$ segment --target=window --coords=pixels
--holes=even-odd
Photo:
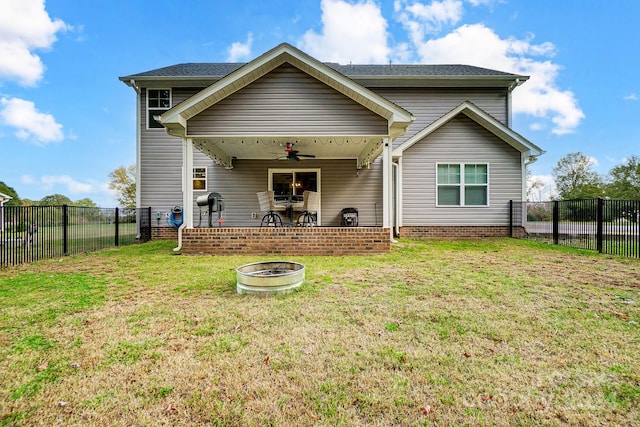
[[[437,206],[488,206],[488,164],[437,164]]]
[[[154,128],[163,128],[162,124],[156,121],[153,117],[162,114],[166,111],[171,108],[171,89],[147,89],[147,126],[149,129]]]
[[[207,169],[204,167],[200,168],[193,168],[193,189],[196,191],[207,191]]]

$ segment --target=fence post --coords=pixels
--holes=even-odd
[[[146,241],[151,241],[152,237],[152,222],[151,224],[152,218],[152,209],[150,205],[147,209],[148,213],[148,220],[147,224],[148,228],[148,236]]]
[[[597,202],[597,218],[596,237],[596,241],[597,251],[602,254],[603,250],[603,221],[604,201],[602,197],[598,197]]]
[[[69,220],[68,215],[68,205],[64,204],[62,207],[62,211],[63,233],[63,253],[65,256],[68,255],[68,224]]]
[[[116,247],[119,246],[119,209],[117,206],[115,209],[115,245]]]
[[[553,206],[553,225],[552,223],[553,231],[553,244],[558,245],[559,243],[559,201],[555,200]]]

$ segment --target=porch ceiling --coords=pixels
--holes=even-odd
[[[192,138],[193,143],[198,149],[222,166],[233,167],[233,159],[254,159],[263,160],[286,159],[287,153],[285,149],[287,143],[293,144],[292,149],[297,150],[299,155],[314,155],[316,160],[331,159],[353,159],[357,161],[356,167],[363,167],[367,162],[371,162],[382,152],[383,137],[379,135],[373,136],[355,135],[357,136],[239,136],[219,137],[205,136]],[[300,156],[300,160],[309,159]]]

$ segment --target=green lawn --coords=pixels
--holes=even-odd
[[[0,425],[83,425],[309,425],[640,425],[640,261],[607,256],[511,239],[474,241],[402,241],[387,255],[363,257],[288,257],[306,265],[307,279],[297,292],[267,299],[235,293],[235,267],[273,258],[241,256],[235,257],[173,256],[174,242],[154,242],[0,270]]]

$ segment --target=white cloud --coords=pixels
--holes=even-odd
[[[70,29],[62,20],[56,19],[52,20],[45,9],[44,0],[22,0],[18,1],[0,1],[0,83],[4,80],[14,80],[25,86],[33,86],[42,78],[44,67],[40,57],[32,51],[49,49],[56,40],[56,33]]]
[[[359,0],[354,3],[342,0],[321,0],[322,16],[322,29],[320,33],[311,30],[306,32],[299,43],[300,48],[311,55],[323,61],[337,62],[345,64],[350,63],[386,63],[392,50],[387,46],[388,31],[387,33],[388,23],[382,15],[380,8],[371,0]]]
[[[533,35],[526,39],[502,38],[491,29],[481,24],[461,26],[443,37],[426,40],[414,44],[422,63],[463,63],[503,71],[532,76],[523,86],[515,90],[513,96],[513,112],[526,114],[551,121],[553,125],[552,133],[557,134],[565,134],[573,132],[585,116],[579,107],[573,92],[559,88],[556,82],[561,67],[550,60],[556,51],[552,43],[533,44]]]
[[[463,16],[463,5],[461,0],[451,0],[433,1],[428,5],[418,2],[407,4],[407,0],[399,0],[394,5],[395,10],[403,10],[399,16],[400,22],[409,30],[411,38],[415,43],[419,43],[424,39],[425,35],[435,33],[441,30],[443,25],[450,25],[457,24]]]
[[[247,34],[247,39],[245,43],[235,42],[229,47],[227,61],[230,62],[238,62],[242,60],[248,60],[251,54],[251,48],[253,40],[253,35],[251,32]]]
[[[0,98],[0,120],[5,124],[16,129],[14,134],[19,138],[25,140],[35,138],[37,145],[43,145],[52,142],[58,142],[64,139],[64,135],[62,129],[62,125],[58,124],[55,119],[51,114],[38,112],[33,102],[17,98]]]
[[[300,48],[320,60],[344,63],[359,63],[418,62],[428,64],[468,64],[517,74],[528,75],[530,79],[513,93],[513,112],[534,117],[533,130],[551,129],[552,133],[560,135],[573,132],[585,117],[573,92],[559,87],[557,80],[562,67],[552,61],[556,51],[554,44],[549,42],[535,43],[533,33],[522,39],[511,37],[502,38],[492,29],[482,24],[468,24],[457,27],[463,16],[465,4],[490,7],[502,0],[436,0],[429,3],[411,0],[395,0],[393,5],[396,18],[407,31],[409,42],[398,42],[394,47],[389,44],[388,24],[379,7],[373,0],[321,0],[322,24],[320,31],[311,30],[304,34],[299,43]],[[433,36],[434,32],[443,33],[440,37]]]
[[[482,6],[480,5],[490,6],[495,3],[499,3],[503,1],[504,0],[466,0],[473,6]]]
[[[79,181],[68,175],[49,175],[36,178],[31,175],[22,175],[19,182],[24,185],[36,188],[39,195],[36,199],[41,199],[44,195],[62,194],[75,200],[87,197],[93,201],[100,207],[111,207],[116,206],[115,197],[115,192],[108,187],[109,182],[98,182],[91,180],[84,182]]]
[[[624,100],[633,101],[637,101],[638,99],[638,97],[636,93],[632,93],[624,97]]]
[[[78,195],[81,194],[83,195],[93,193],[95,190],[95,185],[88,183],[82,183],[73,179],[67,175],[62,175],[58,176],[44,176],[40,178],[40,183],[44,190],[51,190],[57,186],[63,186],[67,190],[62,193],[64,194]]]
[[[28,185],[33,184],[37,181],[30,175],[23,175],[20,177],[20,181],[22,184],[26,184]]]

